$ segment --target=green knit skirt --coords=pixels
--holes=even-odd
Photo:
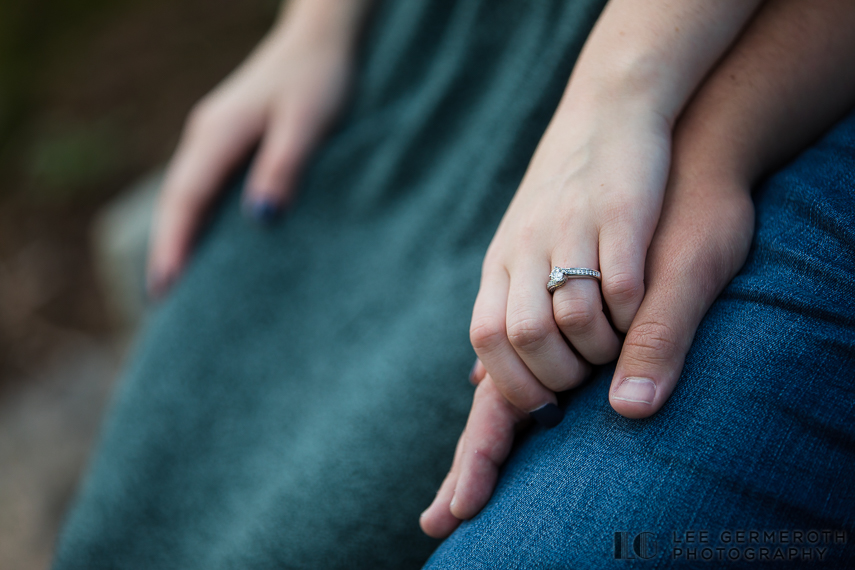
[[[356,84],[345,114],[306,166],[295,205],[273,227],[258,227],[240,215],[241,175],[229,183],[183,277],[149,321],[117,390],[86,480],[67,519],[58,547],[55,569],[126,569],[419,568],[439,543],[421,534],[417,516],[428,506],[449,467],[457,438],[465,424],[473,389],[466,379],[475,357],[467,337],[484,252],[557,105],[575,60],[605,0],[389,0],[376,8],[360,46]]]

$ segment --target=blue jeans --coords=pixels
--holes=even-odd
[[[754,566],[758,563],[799,567],[822,560],[826,567],[855,567],[855,368],[855,112],[827,136],[770,179],[756,194],[757,231],[746,265],[711,308],[697,332],[678,387],[665,407],[652,418],[639,421],[622,418],[609,407],[607,396],[613,368],[602,368],[588,384],[565,395],[566,418],[552,430],[534,429],[518,445],[504,469],[492,500],[478,516],[462,525],[433,555],[426,569],[642,568]]]

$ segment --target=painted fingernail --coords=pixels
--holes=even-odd
[[[547,428],[551,428],[560,424],[564,417],[564,413],[556,404],[548,403],[535,410],[531,411],[529,414],[533,419],[541,425]]]
[[[650,378],[634,377],[628,377],[623,379],[614,392],[613,398],[616,400],[652,405],[656,391],[656,385]]]
[[[246,214],[255,221],[264,224],[268,224],[274,222],[279,216],[282,210],[281,206],[277,203],[269,199],[253,199],[248,200],[245,207]]]

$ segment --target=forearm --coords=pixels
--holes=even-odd
[[[561,107],[586,111],[604,104],[612,108],[624,106],[655,112],[672,125],[699,83],[736,38],[761,0],[683,0],[679,1],[647,0],[612,0],[605,9],[584,47],[570,80]]]
[[[704,84],[688,107],[675,132],[675,167],[679,170],[691,169],[694,176],[737,178],[748,187],[816,138],[855,103],[855,3],[850,0],[773,0],[764,7],[728,55]]]

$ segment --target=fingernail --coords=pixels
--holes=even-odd
[[[280,205],[272,200],[263,198],[259,199],[252,198],[247,201],[245,207],[245,211],[248,216],[257,222],[264,224],[268,224],[273,222],[278,218],[281,213],[282,209]]]
[[[613,398],[617,400],[637,403],[652,404],[656,393],[656,385],[650,378],[632,377],[627,377],[619,384],[614,393]]]
[[[535,410],[531,411],[529,414],[535,421],[544,427],[551,428],[560,424],[564,417],[564,413],[556,404],[548,403]]]

